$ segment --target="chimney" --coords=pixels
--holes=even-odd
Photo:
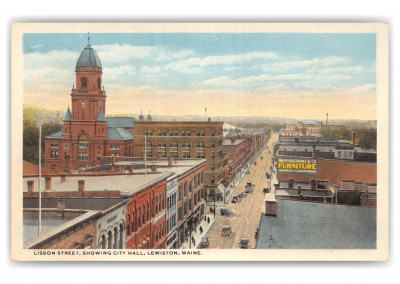
[[[157,171],[157,166],[155,165],[151,165],[151,171],[152,173],[156,173]]]
[[[34,190],[34,181],[32,180],[28,180],[27,182],[28,188],[28,192],[30,195],[33,194]]]
[[[170,156],[168,159],[168,167],[172,167],[172,159]]]
[[[289,179],[288,184],[288,188],[289,190],[293,190],[294,182],[294,180],[293,179]]]
[[[317,188],[317,181],[314,179],[312,179],[311,182],[311,190],[316,190]]]
[[[328,113],[326,113],[326,125],[328,125]]]
[[[45,177],[45,190],[47,191],[51,191],[51,177]]]
[[[235,137],[231,137],[231,143],[233,144],[236,140],[236,138]]]
[[[61,183],[65,183],[66,181],[66,176],[65,175],[61,175]]]
[[[129,165],[131,166],[128,166],[128,169],[129,173],[133,173],[133,165]]]
[[[64,216],[65,205],[65,201],[61,199],[57,199],[57,217],[59,217],[63,218]]]
[[[83,194],[85,190],[85,180],[78,180],[78,191]]]
[[[357,135],[354,131],[352,134],[352,144],[355,145],[356,145],[356,141]]]
[[[313,149],[313,159],[318,159],[318,156],[319,150],[315,149]]]

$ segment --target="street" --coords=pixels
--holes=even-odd
[[[250,193],[244,194],[243,198],[240,198],[237,203],[232,203],[230,198],[224,206],[232,213],[228,216],[221,216],[219,208],[216,208],[216,215],[218,216],[207,235],[208,235],[210,242],[209,248],[226,249],[239,248],[239,240],[242,238],[250,239],[249,248],[255,248],[255,233],[259,225],[264,203],[264,195],[263,188],[269,188],[269,180],[266,176],[266,172],[268,172],[272,162],[273,146],[277,139],[277,135],[272,134],[268,142],[268,146],[262,152],[256,161],[257,165],[251,165],[250,172],[237,187],[233,195],[237,195],[245,191],[245,185],[250,180],[255,186]],[[229,237],[225,237],[221,236],[221,230],[224,225],[231,226],[231,233]],[[271,150],[271,154],[267,153]]]

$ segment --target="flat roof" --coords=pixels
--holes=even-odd
[[[78,180],[85,180],[85,191],[120,191],[122,195],[127,195],[129,196],[141,191],[165,179],[171,178],[179,176],[204,163],[208,160],[205,159],[187,159],[183,160],[177,160],[176,165],[173,161],[172,167],[168,167],[168,160],[155,161],[147,162],[147,176],[146,178],[145,169],[134,169],[133,174],[111,175],[92,176],[78,175],[66,176],[66,182],[61,182],[61,177],[52,177],[51,182],[51,192],[74,192],[78,191]],[[24,177],[23,191],[28,193],[27,180],[34,180],[34,191],[38,193],[38,177]],[[157,168],[157,173],[151,173],[151,166],[156,164]],[[118,162],[117,165],[128,165],[133,162]],[[45,184],[45,178],[42,176],[42,190],[44,190]]]
[[[287,200],[277,200],[277,213],[276,217],[266,216],[262,216],[256,249],[376,249],[376,209],[352,206],[347,206],[297,201]]]
[[[244,139],[235,139],[233,143],[232,142],[230,138],[225,138],[223,142],[223,146],[226,146],[237,145],[243,142],[244,141],[246,140]]]

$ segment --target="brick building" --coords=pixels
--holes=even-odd
[[[224,171],[228,166],[228,155],[223,153],[223,121],[189,121],[153,121],[150,116],[145,121],[142,115],[135,124],[134,133],[134,157],[143,158],[146,150],[147,152],[147,160],[161,160],[170,158],[175,159],[183,159],[202,158],[208,160],[205,166],[204,179],[204,184],[207,189],[207,193],[209,194],[215,191],[219,183],[225,178]],[[145,135],[147,143],[145,148]]]
[[[88,167],[98,165],[102,156],[131,156],[133,153],[133,140],[132,131],[134,118],[106,118],[106,93],[102,84],[102,67],[100,59],[94,49],[88,44],[81,53],[77,61],[75,69],[76,77],[76,89],[74,85],[71,91],[71,105],[72,109],[68,108],[63,123],[63,128],[61,131],[45,137],[45,168],[55,173],[68,172],[81,167]]]
[[[223,144],[223,151],[230,154],[230,160],[231,160],[233,164],[233,168],[236,169],[240,167],[251,155],[252,154],[250,140],[248,139],[238,139],[234,137],[229,137],[231,138],[225,138]]]

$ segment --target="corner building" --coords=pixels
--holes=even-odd
[[[134,133],[134,157],[144,158],[146,153],[147,160],[161,160],[170,158],[175,159],[193,159],[200,158],[208,160],[205,166],[204,179],[204,185],[208,194],[212,194],[217,191],[217,187],[224,178],[224,169],[227,165],[227,155],[223,153],[223,121],[189,121],[153,121],[150,115],[146,121],[143,116],[140,116],[139,121],[135,122]]]
[[[76,76],[76,89],[74,85],[71,91],[71,102],[72,110],[68,108],[63,123],[63,130],[46,137],[45,138],[45,169],[53,173],[70,172],[75,169],[82,167],[95,166],[99,164],[102,156],[131,156],[133,153],[133,139],[132,132],[134,118],[111,118],[112,122],[109,126],[110,120],[105,117],[106,111],[106,93],[102,84],[102,66],[99,58],[95,50],[88,44],[81,53],[77,61],[75,70]],[[126,123],[126,119],[130,119],[132,123]]]

